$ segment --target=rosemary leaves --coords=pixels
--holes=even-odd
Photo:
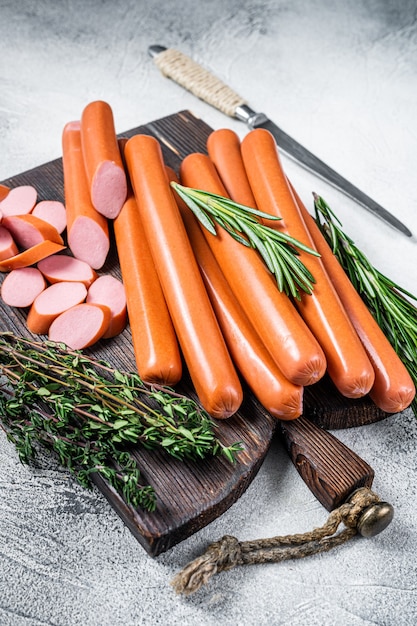
[[[374,267],[362,251],[356,246],[354,242],[342,229],[342,224],[322,197],[314,193],[315,220],[333,252],[346,272],[354,286],[407,369],[415,385],[417,386],[417,309],[412,300],[417,301],[417,297],[401,287]],[[417,398],[410,404],[413,411],[417,417]]]
[[[216,235],[215,222],[224,229],[235,239],[244,245],[252,247],[257,250],[268,268],[275,276],[279,290],[300,300],[300,289],[311,295],[315,280],[311,273],[299,258],[299,249],[313,255],[319,256],[317,252],[294,238],[261,222],[262,218],[270,220],[280,220],[280,218],[235,202],[227,198],[212,193],[183,186],[171,181],[171,185],[201,223],[211,234]]]
[[[22,462],[28,463],[36,457],[36,448],[40,445],[57,453],[60,463],[72,472],[83,486],[89,486],[92,473],[97,472],[122,495],[127,503],[151,511],[155,509],[157,495],[150,485],[143,484],[140,469],[135,460],[129,453],[129,446],[139,444],[149,449],[160,449],[179,460],[197,460],[212,455],[222,454],[231,462],[235,461],[237,452],[242,448],[240,442],[225,446],[216,435],[214,422],[206,412],[190,398],[163,386],[144,383],[137,374],[118,371],[107,364],[60,345],[23,338],[4,331],[0,336],[0,371],[7,380],[0,389],[0,410],[7,437],[15,445]]]

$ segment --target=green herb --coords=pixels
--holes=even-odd
[[[279,221],[280,217],[274,216],[235,202],[227,198],[212,193],[186,187],[171,181],[172,186],[202,224],[211,234],[216,235],[215,222],[224,229],[235,239],[247,247],[252,247],[258,251],[268,268],[275,276],[279,290],[300,300],[300,288],[306,293],[311,294],[315,280],[311,273],[298,257],[300,250],[319,257],[317,252],[294,238],[278,230],[263,224],[259,219],[265,219]]]
[[[343,232],[341,222],[323,199],[318,194],[314,194],[315,220],[330,246],[355,287],[407,369],[417,387],[417,308],[410,300],[417,301],[417,297],[406,290],[387,277],[373,266],[364,253],[360,251],[351,238]],[[414,400],[411,406],[417,417],[417,399]]]
[[[222,454],[231,462],[235,461],[240,444],[224,445],[215,434],[215,423],[196,402],[166,386],[144,383],[137,374],[120,372],[101,361],[91,359],[77,351],[68,350],[65,346],[22,338],[9,333],[0,333],[0,371],[7,380],[1,387],[0,400],[1,417],[8,437],[15,445],[22,462],[28,463],[36,457],[36,448],[40,445],[55,452],[61,463],[73,473],[82,485],[89,486],[91,473],[98,473],[114,487],[128,503],[153,511],[156,505],[156,495],[151,486],[142,483],[142,477],[137,462],[129,452],[129,447],[139,444],[148,449],[159,449],[180,460],[197,460],[212,455]]]

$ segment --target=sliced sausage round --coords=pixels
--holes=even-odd
[[[98,277],[92,284],[87,293],[86,302],[104,305],[109,307],[111,312],[111,318],[109,326],[103,337],[106,338],[114,337],[122,332],[126,325],[127,319],[126,297],[124,285],[121,281],[109,274]]]
[[[36,268],[30,266],[25,268],[16,269],[8,273],[1,286],[1,296],[3,300],[7,305],[15,307],[23,308],[31,306],[35,299],[46,288],[46,283],[42,273]]]
[[[31,212],[35,205],[37,200],[37,191],[32,185],[22,185],[11,189],[0,203],[0,211],[4,218],[6,216],[27,214]]]
[[[39,334],[44,334],[48,333],[49,327],[56,317],[68,309],[84,301],[87,294],[87,289],[83,283],[69,282],[60,282],[51,285],[44,290],[34,301],[29,311],[27,318],[27,324],[28,328],[32,333]]]
[[[86,303],[82,303],[69,309],[57,317],[51,325],[49,331],[49,340],[55,342],[63,343],[72,349],[77,350],[83,349],[92,345],[102,337],[106,331],[110,322],[111,313],[109,308],[101,305]]]

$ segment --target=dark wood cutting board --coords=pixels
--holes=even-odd
[[[242,494],[256,475],[268,450],[278,424],[248,391],[239,413],[218,425],[219,437],[226,444],[241,440],[244,446],[235,465],[230,465],[225,459],[217,458],[195,463],[177,462],[162,452],[149,452],[140,448],[134,449],[132,453],[138,461],[145,480],[154,487],[158,495],[157,511],[150,514],[126,505],[121,497],[100,476],[95,479],[96,484],[147,552],[153,556],[160,554],[202,528],[229,508]],[[367,398],[354,402],[342,397],[329,381],[325,380],[311,388],[306,389],[304,417],[327,429],[358,426],[388,417]],[[206,139],[212,129],[188,111],[183,111],[128,131],[120,136],[127,137],[142,133],[154,136],[160,141],[166,163],[177,171],[182,159],[191,152],[206,152]],[[13,187],[29,183],[37,188],[39,199],[63,200],[63,179],[61,158],[5,180],[3,184]],[[104,358],[117,368],[127,370],[136,370],[129,327],[118,338],[97,343],[89,352],[98,358]],[[30,335],[25,324],[26,312],[9,308],[1,302],[0,330],[9,330],[22,335]],[[120,277],[117,256],[114,249],[100,273],[108,272]],[[179,387],[183,391],[196,398],[191,385],[185,378]]]

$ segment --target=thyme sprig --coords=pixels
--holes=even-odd
[[[61,464],[70,470],[84,487],[91,484],[91,474],[96,472],[106,479],[130,504],[152,511],[156,505],[156,495],[151,486],[144,484],[137,462],[129,452],[130,446],[139,444],[150,450],[160,449],[177,459],[194,461],[212,455],[222,454],[231,462],[235,461],[242,444],[224,445],[215,434],[215,422],[196,402],[168,387],[143,382],[137,374],[122,372],[113,368],[105,362],[92,359],[78,351],[72,351],[61,345],[35,341],[4,332],[0,336],[0,371],[6,379],[0,390],[0,403],[1,417],[8,437],[15,445],[22,462],[28,463],[36,458],[36,450],[39,445],[56,453]]]
[[[417,297],[399,285],[375,268],[363,252],[357,247],[352,239],[343,231],[341,222],[322,197],[314,193],[315,220],[330,246],[353,284],[407,369],[417,387],[417,309],[412,301],[417,301]],[[417,398],[410,406],[417,417]]]
[[[308,294],[312,293],[315,280],[311,273],[299,257],[300,250],[319,257],[317,252],[296,239],[279,230],[263,224],[260,220],[265,219],[279,221],[281,218],[235,202],[222,196],[208,192],[183,186],[176,182],[171,182],[171,185],[205,228],[213,235],[217,235],[215,223],[222,227],[236,240],[248,247],[252,247],[258,251],[268,268],[275,276],[279,290],[299,300],[300,296],[300,289]]]

